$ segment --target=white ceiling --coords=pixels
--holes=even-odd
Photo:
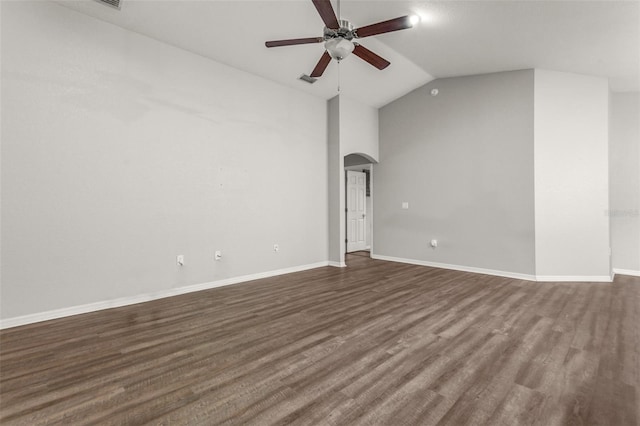
[[[195,0],[122,0],[122,8],[118,11],[91,0],[56,0],[67,7],[257,75],[328,99],[336,95],[339,81],[341,93],[377,108],[436,78],[478,74],[518,69],[539,68],[608,77],[613,91],[640,91],[640,0],[624,1],[537,1],[376,1],[354,0],[341,2],[341,18],[349,20],[357,27],[408,14],[417,14],[422,17],[421,23],[412,29],[361,39],[361,44],[389,60],[392,65],[380,72],[352,54],[338,65],[333,61],[323,76],[312,86],[297,79],[302,73],[309,74],[323,52],[323,44],[303,45],[267,49],[263,43],[268,40],[322,36],[323,24],[310,0]]]

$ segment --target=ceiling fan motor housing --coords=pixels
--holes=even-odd
[[[339,29],[324,28],[324,37],[325,41],[335,38],[339,37],[347,40],[351,40],[358,36],[355,34],[353,25],[347,20],[339,20]]]

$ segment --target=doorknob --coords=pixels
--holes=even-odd
[[[365,218],[366,214],[363,213],[362,216],[362,218]]]

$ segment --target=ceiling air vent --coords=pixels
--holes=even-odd
[[[305,74],[303,74],[298,78],[301,80],[310,84],[316,83],[317,79]]]
[[[98,1],[98,2],[111,7],[119,10],[121,7],[121,0],[95,0]]]

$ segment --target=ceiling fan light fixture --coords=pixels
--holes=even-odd
[[[342,37],[337,37],[326,41],[325,47],[330,56],[334,59],[338,61],[343,59],[353,52],[355,47],[353,42]]]

